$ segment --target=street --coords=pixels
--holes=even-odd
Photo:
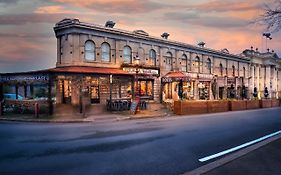
[[[149,119],[131,120],[121,121],[109,123],[69,123],[65,124],[51,123],[31,123],[9,122],[0,122],[0,175],[18,174],[43,175],[63,175],[61,174],[74,175],[80,174],[87,175],[109,175],[113,174],[122,175],[130,174],[139,175],[178,175],[195,169],[216,159],[200,163],[199,159],[245,143],[271,133],[281,130],[281,108],[266,109],[198,115]]]

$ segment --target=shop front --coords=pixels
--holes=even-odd
[[[160,72],[158,68],[138,66],[134,65],[128,65],[123,67],[123,70],[133,76],[134,80],[133,94],[133,97],[138,96],[142,99],[147,100],[156,100],[155,97],[159,92],[158,92],[154,89],[157,88],[159,86],[158,79]]]

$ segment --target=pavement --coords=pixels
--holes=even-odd
[[[203,174],[205,175],[225,175],[223,174],[232,175],[246,174],[249,175],[280,175],[281,173],[281,139],[278,139],[251,152],[250,152],[243,156],[227,163],[212,170],[206,173]]]

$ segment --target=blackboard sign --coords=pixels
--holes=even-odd
[[[139,102],[137,101],[133,101],[131,104],[130,110],[132,114],[136,114],[136,112]]]

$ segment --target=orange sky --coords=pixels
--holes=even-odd
[[[55,66],[56,58],[56,40],[53,30],[55,23],[66,17],[71,18],[78,18],[82,21],[92,23],[103,24],[108,20],[112,20],[116,22],[116,28],[131,30],[142,29],[154,36],[159,36],[164,32],[170,33],[170,39],[196,45],[200,41],[204,41],[207,47],[219,50],[226,48],[232,53],[237,54],[241,53],[243,50],[252,46],[261,50],[265,50],[265,42],[262,37],[265,27],[259,24],[251,23],[262,14],[264,5],[274,1],[248,0],[172,0],[86,0],[82,1],[72,0],[0,0],[0,72],[9,72],[35,70],[47,68]],[[281,56],[281,37],[280,32],[272,34],[274,39],[268,42],[268,47],[274,50]]]

